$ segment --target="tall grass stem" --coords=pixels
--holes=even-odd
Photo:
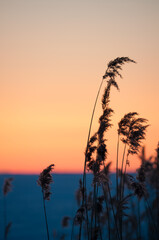
[[[118,202],[118,161],[119,147],[119,135],[118,133],[117,147],[117,153],[116,166],[116,194],[117,196],[116,197]]]
[[[44,212],[46,225],[47,237],[48,240],[49,240],[49,234],[48,223],[47,219],[46,208],[45,203],[44,192],[42,188],[43,203]]]

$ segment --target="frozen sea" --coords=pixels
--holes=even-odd
[[[6,197],[7,205],[7,222],[12,222],[11,230],[10,231],[7,240],[47,240],[46,230],[45,223],[43,207],[41,187],[40,188],[37,184],[38,175],[0,175],[0,240],[4,240],[4,223],[3,219],[4,209],[3,195],[2,191],[5,178],[11,177],[15,178],[12,183],[13,187],[11,193],[10,191]],[[51,189],[52,193],[50,201],[46,201],[46,205],[48,220],[49,229],[50,235],[50,239],[60,239],[63,234],[65,234],[67,240],[71,239],[71,229],[72,223],[69,227],[65,228],[62,227],[61,223],[64,216],[74,217],[76,212],[78,208],[75,198],[75,193],[79,186],[79,180],[83,176],[79,174],[53,174],[53,178],[54,182]],[[114,190],[113,188],[115,181],[115,174],[111,174],[111,190],[113,195]],[[92,177],[89,173],[87,176],[87,187],[91,187]],[[143,225],[142,229],[144,229],[143,235],[147,234],[145,233],[146,226]],[[56,231],[56,238],[52,236]]]
[[[1,189],[0,194],[0,240],[4,239],[3,234],[4,229],[3,214],[3,196],[2,191],[4,179],[9,177],[13,177],[14,179],[12,183],[13,187],[12,191],[8,193],[6,198],[7,204],[7,222],[12,222],[11,230],[8,235],[8,240],[43,240],[47,239],[46,236],[46,231],[45,227],[44,214],[42,202],[42,197],[41,188],[37,184],[38,175],[0,175],[0,185]],[[75,197],[75,193],[79,185],[79,179],[83,176],[79,174],[54,174],[53,177],[54,182],[51,189],[52,193],[50,201],[46,201],[46,205],[48,218],[48,222],[50,234],[50,238],[53,239],[53,232],[56,230],[58,240],[63,233],[67,234],[69,240],[70,238],[71,226],[65,229],[62,228],[61,224],[63,216],[68,216],[72,217],[75,215],[77,208]],[[91,176],[88,176],[88,181],[91,180]]]

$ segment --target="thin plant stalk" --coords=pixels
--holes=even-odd
[[[104,79],[102,79],[102,80],[99,87],[96,98],[94,105],[92,114],[90,124],[88,135],[86,149],[86,154],[84,155],[86,156],[88,149],[88,145],[90,137],[92,125],[94,116],[95,110],[97,103],[100,92]],[[85,157],[84,168],[83,181],[83,185],[85,189],[86,187],[86,157]],[[84,192],[83,190],[83,194],[84,196]],[[83,198],[84,200],[84,197]]]
[[[12,189],[12,185],[11,183],[13,180],[13,178],[7,178],[6,180],[5,178],[3,189],[3,198],[4,210],[3,215],[4,213],[4,238],[5,240],[7,239],[7,235],[11,225],[11,222],[7,224],[7,209],[6,196],[11,190]]]
[[[117,154],[116,167],[116,188],[117,202],[118,200],[118,161],[119,147],[119,135],[118,133],[117,147]]]
[[[107,211],[108,219],[108,232],[109,240],[110,240],[110,221],[109,214],[109,210],[107,202],[107,198],[104,190],[103,185],[102,186],[104,195],[106,207]]]
[[[116,231],[116,233],[118,240],[121,240],[120,234],[119,233],[117,224],[116,220],[115,213],[112,200],[110,189],[109,184],[107,184],[109,196],[110,197],[110,201],[112,209],[114,220]]]
[[[82,222],[81,222],[79,230],[79,240],[81,239],[82,227]]]
[[[87,228],[88,240],[89,240],[89,220],[88,215],[87,202],[86,205],[86,223],[87,221],[86,225],[87,223]],[[86,196],[86,198],[87,198],[87,197]]]
[[[54,164],[52,164],[50,165],[41,172],[37,181],[37,183],[41,188],[42,192],[43,204],[45,219],[47,235],[47,239],[49,240],[49,233],[47,217],[46,211],[45,200],[50,200],[51,190],[50,184],[54,182],[53,181],[51,173],[52,169],[54,169]]]
[[[44,192],[42,188],[43,203],[44,212],[45,218],[46,227],[47,235],[47,239],[49,240],[49,234],[48,223],[47,219],[46,208],[45,203]]]
[[[96,228],[97,224],[96,226],[97,222],[97,214],[96,207],[97,195],[96,188],[96,184],[94,185],[94,189],[95,203],[95,230]]]
[[[125,142],[124,148],[122,160],[121,171],[121,178],[120,191],[120,200],[121,200],[123,196],[122,193],[124,182],[124,175],[123,171],[124,165],[124,161],[126,150],[126,144]]]
[[[73,240],[73,236],[74,228],[74,223],[75,219],[73,218],[72,228],[71,233],[71,240]]]
[[[102,235],[101,227],[100,222],[100,217],[98,213],[98,225],[99,229],[100,239],[103,240]]]
[[[125,173],[123,173],[124,160],[125,156],[126,148],[126,143],[125,143],[123,155],[122,161],[121,172],[121,178],[120,182],[121,180],[120,187],[120,200],[122,200],[124,192],[124,179]],[[123,216],[120,216],[119,223],[120,228],[120,232],[121,240],[122,240],[122,234],[123,230],[122,229],[123,225],[122,220],[123,222],[122,217]]]
[[[123,181],[121,189],[121,200],[124,196],[124,186],[126,173],[127,165],[127,163],[125,163],[125,167],[123,175]]]
[[[96,226],[96,186],[94,185],[93,201],[93,207],[91,215],[91,240],[93,237],[93,233],[92,235],[93,231],[93,216],[95,213],[95,228]]]
[[[107,203],[106,204],[107,211],[108,219],[108,239],[110,240],[110,236],[111,238],[110,233],[110,229],[111,231],[110,226],[110,220],[109,211]]]
[[[7,219],[6,206],[6,198],[4,195],[4,240],[8,239],[7,238],[6,233]]]
[[[141,240],[141,225],[140,212],[140,202],[138,198],[138,239]]]
[[[103,77],[99,87],[96,98],[93,109],[90,123],[88,135],[87,141],[85,159],[84,165],[83,180],[83,195],[82,204],[83,206],[85,201],[86,203],[86,198],[85,194],[86,190],[86,156],[87,154],[89,141],[91,132],[92,125],[95,111],[96,107],[100,92],[104,79]],[[88,239],[89,240],[89,230],[88,228],[89,222],[87,221],[87,225]],[[87,220],[88,220],[88,212],[86,207],[86,212]],[[81,222],[80,226],[82,224]]]
[[[151,218],[148,212],[148,207],[146,201],[143,203],[145,203],[145,207],[147,215],[148,223],[150,227],[151,225]],[[152,233],[151,231],[152,235],[151,234],[152,239],[156,240],[155,239],[154,234],[155,236],[154,228],[152,228]]]
[[[131,197],[130,201],[131,205],[131,209],[132,213],[131,215],[134,217],[136,217],[135,212],[134,206],[133,205],[133,201]],[[138,239],[138,231],[136,227],[135,226],[136,239]],[[131,193],[129,189],[129,195]]]
[[[145,201],[147,205],[148,211],[149,209],[149,214],[151,219],[154,231],[154,233],[155,231],[157,235],[157,228],[154,222],[153,217],[152,211],[148,201],[146,197],[144,197]]]
[[[91,238],[92,240],[92,236],[93,222],[93,210],[92,208],[91,217],[91,225],[90,226]],[[94,203],[94,197],[93,199],[93,205]]]
[[[156,188],[156,198],[158,199],[157,204],[157,225],[159,225],[159,189]],[[159,234],[159,229],[158,231],[158,236]],[[157,167],[159,170],[158,166]]]
[[[159,225],[159,188],[156,187],[156,191],[157,205],[157,225]],[[158,142],[158,146],[156,150],[157,154],[156,158],[157,164],[157,170],[159,174],[159,144]],[[158,231],[158,236],[159,234],[159,229]]]

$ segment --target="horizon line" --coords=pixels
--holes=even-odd
[[[0,175],[38,175],[42,172],[0,172]],[[64,174],[66,175],[77,174],[81,175],[84,173],[81,171],[54,171],[56,172],[52,172],[52,174],[60,175]],[[137,171],[133,170],[129,170],[131,171],[127,171],[127,173],[134,173]],[[117,172],[115,171],[111,171],[110,174],[114,174]],[[92,172],[87,172],[87,174],[92,174]]]

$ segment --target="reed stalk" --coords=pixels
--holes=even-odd
[[[88,147],[91,131],[92,125],[95,111],[96,107],[100,92],[101,88],[103,84],[104,79],[102,79],[102,80],[99,87],[95,101],[93,109],[90,123],[88,135],[86,147],[85,159],[84,164],[83,179],[83,187],[86,191],[86,163],[87,161],[86,156],[88,151]],[[83,199],[85,199],[85,197],[83,194]],[[83,193],[84,195],[84,190]]]
[[[138,216],[138,239],[141,240],[141,224],[140,211],[140,202],[138,198],[137,206],[138,210],[137,208]]]
[[[7,238],[6,233],[7,219],[7,210],[6,201],[6,197],[4,194],[3,200],[4,214],[3,213],[4,217],[4,240],[8,239]]]
[[[47,239],[49,240],[49,232],[48,223],[46,209],[45,201],[44,192],[42,188],[42,192],[43,204],[44,213],[46,226],[47,235]]]
[[[53,179],[51,173],[52,169],[54,169],[54,164],[52,164],[50,165],[41,172],[37,181],[37,183],[41,188],[42,192],[43,204],[44,213],[46,226],[47,235],[47,239],[49,240],[49,232],[47,216],[46,209],[45,200],[50,200],[51,191],[51,187],[50,184],[53,183]]]
[[[155,235],[157,236],[157,231],[158,233],[157,229],[157,225],[156,227],[153,217],[152,211],[149,203],[146,197],[144,197],[144,199],[146,203],[148,209],[149,215],[151,219],[152,224]]]
[[[107,148],[105,143],[106,139],[104,138],[104,134],[112,125],[110,122],[110,117],[113,111],[109,106],[110,96],[110,90],[112,85],[119,90],[118,84],[115,80],[115,77],[118,76],[122,77],[118,70],[122,69],[121,67],[124,63],[129,62],[136,62],[126,57],[120,57],[122,58],[117,58],[109,62],[104,76],[103,77],[98,90],[93,109],[89,128],[87,142],[86,146],[84,166],[83,175],[83,180],[82,185],[83,183],[82,200],[82,207],[84,207],[86,212],[87,223],[86,225],[87,229],[88,239],[89,240],[89,229],[88,214],[86,194],[87,193],[86,178],[86,167],[93,172],[95,179],[100,173],[102,166],[102,161],[104,167],[104,162],[106,158],[107,152]],[[99,119],[99,128],[96,134],[96,139],[91,142],[91,138],[90,138],[93,120],[96,107],[99,96],[104,79],[110,78],[107,82],[107,87],[106,87],[103,95],[102,102],[103,113]],[[93,223],[94,223],[95,232],[97,228],[98,216],[96,207],[97,207],[98,188],[95,182],[94,184],[93,205],[91,216],[91,239],[92,237]],[[117,236],[118,240],[122,240],[119,235],[117,223],[115,218],[115,214],[112,201],[111,194],[109,186],[108,186],[111,205],[115,223],[116,231]],[[119,140],[118,136],[117,157],[117,175],[116,184],[118,188],[118,162]],[[79,240],[81,240],[81,232],[83,220],[82,217],[80,224]],[[92,160],[92,155],[96,150],[96,159]],[[92,144],[97,140],[98,142],[97,147]],[[93,220],[94,217],[94,222]]]
[[[116,235],[118,240],[121,240],[121,236],[120,236],[117,223],[115,215],[114,206],[113,208],[113,203],[111,195],[111,193],[110,189],[109,184],[107,184],[109,197],[110,197],[110,201],[113,214],[114,222],[115,223]]]
[[[3,214],[4,220],[4,240],[8,239],[7,238],[8,233],[10,229],[12,222],[7,223],[7,206],[6,197],[8,194],[12,189],[12,184],[13,178],[9,177],[11,178],[6,178],[4,182],[3,189],[3,204],[4,210]]]
[[[123,193],[124,181],[124,176],[125,172],[123,170],[124,166],[124,162],[126,150],[126,144],[125,142],[124,148],[122,160],[121,171],[121,178],[120,182],[121,180],[120,189],[120,201],[123,197]]]
[[[116,198],[118,202],[118,180],[119,176],[118,171],[119,173],[118,166],[118,161],[119,147],[119,135],[118,133],[117,147],[117,152],[116,165]]]

